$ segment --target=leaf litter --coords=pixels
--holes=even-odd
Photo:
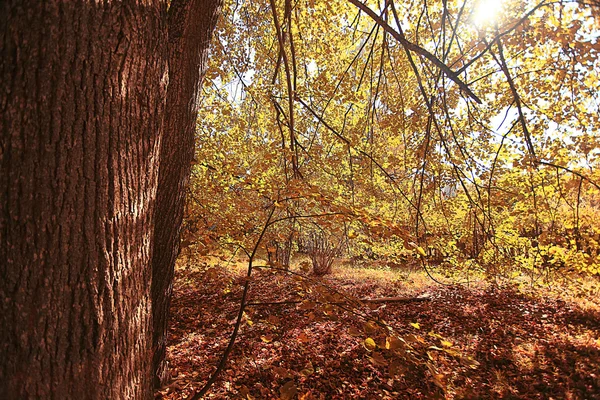
[[[246,323],[242,327],[225,369],[206,397],[213,399],[398,399],[441,398],[600,399],[600,313],[597,308],[583,308],[577,303],[536,292],[527,293],[512,286],[494,287],[432,286],[426,288],[430,301],[382,304],[372,312],[392,326],[404,326],[413,331],[405,340],[426,343],[424,336],[438,343],[426,352],[432,361],[426,371],[416,371],[396,361],[388,362],[377,349],[395,349],[405,345],[405,341],[391,336],[379,343],[374,338],[364,335],[374,327],[348,313],[336,320],[320,320],[311,309],[300,304],[284,304],[250,307],[246,310]],[[170,365],[171,379],[156,394],[158,399],[190,399],[214,371],[233,328],[243,280],[227,273],[216,274],[194,269],[177,269],[174,287],[167,357]],[[250,302],[281,301],[299,296],[298,281],[288,276],[274,276],[258,272],[252,283]],[[324,282],[357,297],[368,295],[394,296],[406,294],[407,288],[398,284],[376,285],[370,280],[362,280],[358,271],[355,278],[334,276],[323,278]]]

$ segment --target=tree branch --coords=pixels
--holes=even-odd
[[[457,73],[451,70],[448,66],[427,50],[409,41],[401,31],[399,32],[394,29],[366,5],[357,0],[347,0],[351,3],[367,14],[372,19],[387,32],[390,34],[408,50],[416,53],[424,57],[434,64],[438,68],[450,79],[454,82],[470,97],[479,104],[482,104],[481,100],[472,91],[459,77]]]
[[[427,301],[431,300],[431,296],[428,294],[418,296],[414,297],[390,297],[370,299],[370,298],[361,299],[358,301],[365,303],[407,303],[416,302]],[[305,300],[283,300],[285,301],[261,302],[248,302],[246,306],[262,306],[277,305],[298,304],[303,302]],[[327,304],[336,305],[345,304],[346,302],[341,301],[332,302],[320,303],[321,304]]]

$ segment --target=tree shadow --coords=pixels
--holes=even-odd
[[[432,302],[426,305],[417,304],[413,307],[402,309],[403,317],[420,320],[428,328],[445,335],[475,357],[481,364],[478,369],[457,377],[451,384],[455,386],[456,398],[554,398],[593,399],[600,398],[600,349],[597,341],[600,330],[600,314],[593,310],[585,310],[576,305],[553,299],[537,299],[510,288],[498,290],[474,291],[463,288],[452,288],[439,291]]]
[[[412,322],[419,322],[422,328],[416,332],[426,337],[429,330],[440,334],[464,354],[473,356],[481,365],[474,370],[460,364],[456,358],[440,354],[434,356],[448,383],[448,398],[500,398],[539,399],[543,398],[592,399],[600,398],[600,350],[597,342],[600,325],[600,313],[558,300],[534,298],[510,288],[482,290],[452,287],[435,289],[429,302],[383,304],[374,314],[394,326],[405,329]],[[409,369],[392,379],[388,366],[373,363],[361,339],[347,334],[350,326],[360,327],[363,322],[349,314],[341,314],[339,321],[319,320],[311,310],[301,310],[296,305],[285,304],[250,308],[225,372],[211,391],[213,398],[235,398],[244,392],[258,398],[278,398],[280,387],[291,380],[306,399],[385,398],[394,399],[433,398],[442,394],[420,368]],[[181,383],[164,398],[179,398],[198,389],[213,370],[232,330],[239,297],[239,282],[230,285],[225,281],[198,274],[185,276],[185,284],[179,281],[172,307],[173,316],[168,356]],[[279,300],[297,296],[298,282],[290,278],[259,275],[253,283],[252,300]]]

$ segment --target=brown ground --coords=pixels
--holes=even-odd
[[[404,296],[427,292],[432,295],[429,301],[372,305],[367,312],[403,332],[427,338],[428,344],[441,345],[426,333],[432,331],[438,333],[463,355],[470,355],[481,364],[475,370],[442,351],[429,350],[446,384],[445,394],[433,384],[430,373],[423,368],[410,368],[392,378],[386,364],[374,362],[361,337],[351,335],[362,328],[364,321],[345,312],[339,313],[339,321],[319,320],[320,314],[293,304],[255,307],[247,313],[252,323],[244,322],[226,369],[206,397],[218,399],[277,399],[294,393],[281,388],[286,384],[297,388],[297,399],[389,399],[444,398],[486,399],[505,398],[532,399],[600,399],[600,314],[593,298],[585,304],[567,296],[552,295],[546,291],[525,292],[511,287],[497,288],[480,286],[476,288],[423,284],[422,274],[414,273],[415,281],[393,272],[350,272],[339,273],[322,281],[361,298]],[[175,283],[168,357],[172,368],[173,380],[156,395],[165,399],[188,398],[202,386],[217,364],[233,328],[243,281],[233,273],[228,275],[217,269],[178,269]],[[298,280],[258,270],[252,285],[250,301],[268,301],[298,298]],[[409,324],[418,322],[420,330]]]

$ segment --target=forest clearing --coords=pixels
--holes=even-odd
[[[318,298],[318,293],[306,294],[293,275],[262,270],[253,278],[249,302],[267,304],[247,307],[242,327],[226,367],[206,398],[223,399],[416,399],[421,398],[478,399],[505,398],[534,399],[600,399],[600,306],[598,302],[600,285],[596,279],[583,282],[569,279],[549,285],[522,277],[521,283],[497,282],[493,284],[476,279],[469,284],[443,286],[433,282],[420,268],[402,269],[355,267],[345,264],[335,266],[332,274],[318,281],[358,298],[393,299],[375,304],[363,303],[361,309],[369,318],[362,318],[341,309],[329,313],[314,306],[306,308],[303,304],[269,304],[292,299],[303,301]],[[180,264],[176,273],[168,353],[173,373],[169,382],[156,393],[159,398],[170,399],[190,398],[205,382],[202,378],[214,372],[232,332],[246,269],[241,260],[222,261],[219,257],[206,257],[193,264]],[[364,325],[371,319],[383,320],[398,331],[414,335],[428,347],[445,390],[435,385],[427,368],[393,369],[392,364],[378,353],[387,351],[380,333],[375,341],[383,341],[379,349],[367,349],[363,341],[370,336]],[[477,363],[465,363],[453,351],[473,358]],[[434,272],[438,279],[449,278]]]

